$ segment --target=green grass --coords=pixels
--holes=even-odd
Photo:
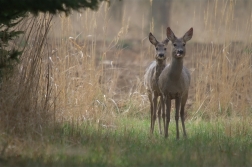
[[[71,124],[66,124],[59,126],[53,130],[49,130],[40,139],[32,139],[32,142],[27,142],[20,154],[5,157],[0,159],[0,165],[5,166],[70,166],[252,166],[252,142],[250,122],[239,119],[222,119],[208,122],[200,120],[191,122],[187,120],[186,124],[188,135],[187,139],[181,137],[180,141],[175,139],[175,122],[172,120],[169,132],[169,138],[166,139],[158,134],[157,127],[153,136],[149,135],[149,120],[141,120],[134,118],[118,118],[112,128],[107,128],[97,125],[84,123],[78,127]]]

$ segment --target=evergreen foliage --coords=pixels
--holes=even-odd
[[[0,81],[3,76],[3,71],[6,70],[12,69],[13,61],[14,59],[15,61],[14,62],[18,61],[18,57],[23,53],[15,48],[14,46],[11,46],[10,42],[12,41],[21,34],[24,32],[22,31],[18,31],[14,29],[13,29],[17,24],[21,22],[26,15],[25,12],[20,12],[12,11],[10,10],[9,12],[5,11],[5,12],[0,11]]]
[[[38,14],[40,12],[44,12],[42,13],[48,12],[52,14],[56,14],[58,12],[64,12],[68,14],[73,10],[77,10],[85,8],[89,8],[93,10],[98,8],[99,2],[105,0],[0,0],[0,10],[1,14],[7,12],[15,10],[15,11],[22,12],[30,12],[34,14]]]

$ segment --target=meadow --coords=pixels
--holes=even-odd
[[[252,166],[252,159],[251,120],[252,116],[251,101],[251,70],[252,38],[251,34],[252,26],[252,12],[247,1],[219,0],[194,2],[194,4],[180,1],[171,1],[169,23],[159,23],[154,15],[153,1],[144,1],[140,0],[133,5],[124,1],[120,19],[113,18],[113,4],[102,3],[98,11],[85,10],[80,13],[74,12],[69,16],[41,14],[37,17],[31,16],[22,22],[18,28],[26,30],[26,34],[22,38],[15,41],[18,47],[26,46],[20,61],[9,76],[1,83],[0,96],[0,166]],[[186,126],[188,137],[176,140],[175,134],[174,107],[173,107],[168,140],[159,134],[156,125],[154,134],[150,135],[150,119],[149,102],[143,83],[143,76],[146,68],[154,59],[154,48],[148,40],[148,33],[152,31],[159,41],[166,38],[165,30],[169,25],[177,35],[182,36],[190,27],[194,27],[194,35],[187,45],[187,54],[185,58],[185,66],[189,68],[192,78],[186,110]],[[171,46],[169,42],[167,52],[170,57]]]
[[[167,140],[156,132],[152,137],[149,133],[149,120],[145,119],[137,119],[132,118],[120,118],[116,120],[113,127],[105,127],[92,124],[83,123],[79,125],[72,123],[66,123],[52,129],[46,129],[47,133],[43,134],[43,136],[39,136],[27,139],[21,143],[20,139],[12,139],[7,152],[12,151],[12,156],[1,160],[2,166],[97,166],[250,166],[252,162],[251,155],[252,144],[251,139],[251,130],[249,121],[243,122],[240,120],[234,120],[198,121],[187,122],[187,130],[189,135],[187,139],[176,140],[175,121],[172,122],[170,128],[170,135]],[[20,144],[16,148],[17,143]]]

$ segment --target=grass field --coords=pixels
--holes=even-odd
[[[122,17],[119,21],[114,20],[112,8],[106,3],[102,3],[96,12],[88,10],[73,14],[68,17],[61,15],[53,16],[46,14],[41,14],[36,17],[31,16],[23,21],[20,27],[26,31],[24,37],[15,41],[17,46],[21,47],[27,44],[19,63],[9,76],[0,85],[0,166],[29,166],[160,166],[252,166],[252,112],[252,91],[252,56],[252,28],[250,2],[227,0],[201,1],[195,0],[191,3],[174,0],[170,8],[172,15],[169,19],[169,25],[179,37],[191,27],[194,27],[194,35],[187,45],[187,52],[184,63],[189,69],[192,77],[186,109],[186,127],[188,136],[185,140],[180,132],[180,140],[176,140],[175,132],[174,107],[172,106],[172,118],[169,130],[169,136],[166,140],[163,135],[158,134],[157,125],[153,136],[150,135],[149,101],[143,83],[143,76],[146,68],[153,60],[154,48],[147,39],[150,30],[161,42],[165,37],[165,27],[158,24],[153,15],[152,6],[153,1],[132,1],[133,5],[123,0]],[[171,45],[169,42],[167,50],[170,58]]]
[[[250,128],[251,120],[247,120],[235,118],[207,121],[199,120],[186,122],[188,134],[188,138],[175,139],[175,121],[172,121],[169,131],[169,138],[165,139],[156,132],[152,137],[149,133],[149,120],[133,118],[121,117],[112,125],[105,126],[83,123],[77,126],[72,123],[66,123],[54,129],[45,130],[45,134],[36,136],[29,138],[20,145],[16,145],[15,139],[9,139],[9,148],[6,157],[0,161],[2,166],[96,166],[252,166],[252,141],[251,139],[252,129]],[[8,158],[8,152],[14,152],[16,153]]]

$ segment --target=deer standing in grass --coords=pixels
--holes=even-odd
[[[163,104],[163,100],[161,94],[159,90],[158,83],[159,76],[166,65],[166,47],[169,41],[168,38],[161,42],[158,42],[154,36],[150,32],[149,35],[149,41],[154,45],[156,50],[155,57],[156,60],[152,62],[148,68],[147,69],[145,74],[144,79],[145,86],[147,90],[148,96],[150,103],[151,123],[150,129],[151,135],[153,132],[156,118],[157,104],[157,99],[160,95],[161,96],[160,100]],[[159,128],[159,133],[162,134],[161,125],[161,105],[159,104],[158,112]],[[165,114],[163,109],[163,115],[162,113],[163,121],[165,124]]]
[[[164,103],[162,103],[162,110],[164,111],[166,107],[165,137],[168,137],[168,129],[170,120],[171,100],[175,98],[175,106],[176,114],[175,112],[176,128],[176,138],[179,139],[179,127],[178,123],[179,117],[179,110],[181,119],[184,137],[186,137],[186,133],[184,121],[185,121],[184,112],[185,105],[188,97],[188,93],[190,82],[190,74],[187,68],[183,66],[183,59],[186,53],[186,48],[185,46],[187,41],[191,39],[193,35],[193,28],[191,28],[185,33],[183,37],[177,38],[169,27],[167,29],[167,38],[171,41],[173,46],[172,51],[172,59],[170,64],[166,66],[160,75],[158,83],[161,92],[163,97]]]

